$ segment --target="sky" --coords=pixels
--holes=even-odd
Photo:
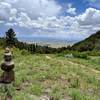
[[[4,34],[9,28],[13,28],[16,33],[17,37],[25,38],[26,37],[49,37],[61,39],[65,39],[69,41],[79,41],[84,39],[94,33],[100,29],[100,0],[0,0],[0,36],[4,36]]]

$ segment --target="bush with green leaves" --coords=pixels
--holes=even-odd
[[[88,59],[88,55],[84,53],[78,52],[73,52],[73,56],[77,58],[79,58]]]
[[[21,52],[22,55],[29,55],[30,54],[27,50],[23,49]]]

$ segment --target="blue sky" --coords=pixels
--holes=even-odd
[[[85,0],[56,0],[57,2],[63,6],[65,6],[65,10],[66,9],[66,5],[69,3],[71,3],[75,8],[76,6],[77,12],[79,14],[85,11],[88,6],[89,5],[85,2],[83,1]]]
[[[100,0],[0,0],[0,36],[4,36],[5,30],[6,32],[9,28],[13,28],[15,30],[17,37],[25,38],[26,37],[47,37],[60,38],[65,39],[69,41],[79,41],[85,38],[94,33],[100,29]]]

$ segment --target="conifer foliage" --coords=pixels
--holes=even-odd
[[[16,35],[13,29],[11,27],[6,33],[5,41],[6,43],[5,42],[6,46],[10,46],[10,47],[14,46],[17,41],[17,38],[15,37]]]

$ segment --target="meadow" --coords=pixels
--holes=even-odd
[[[75,58],[66,58],[65,56],[61,56],[57,54],[31,54],[27,52],[23,52],[23,51],[18,49],[14,49],[14,55],[15,69],[15,75],[16,79],[14,83],[9,86],[9,91],[12,95],[13,96],[13,100],[56,100],[100,100],[100,56],[89,56],[89,59]],[[2,98],[5,96],[5,92],[3,92],[3,87],[0,83],[0,98]],[[0,63],[3,59],[3,52],[4,52],[1,48],[0,50]],[[0,76],[2,72],[0,69]]]

